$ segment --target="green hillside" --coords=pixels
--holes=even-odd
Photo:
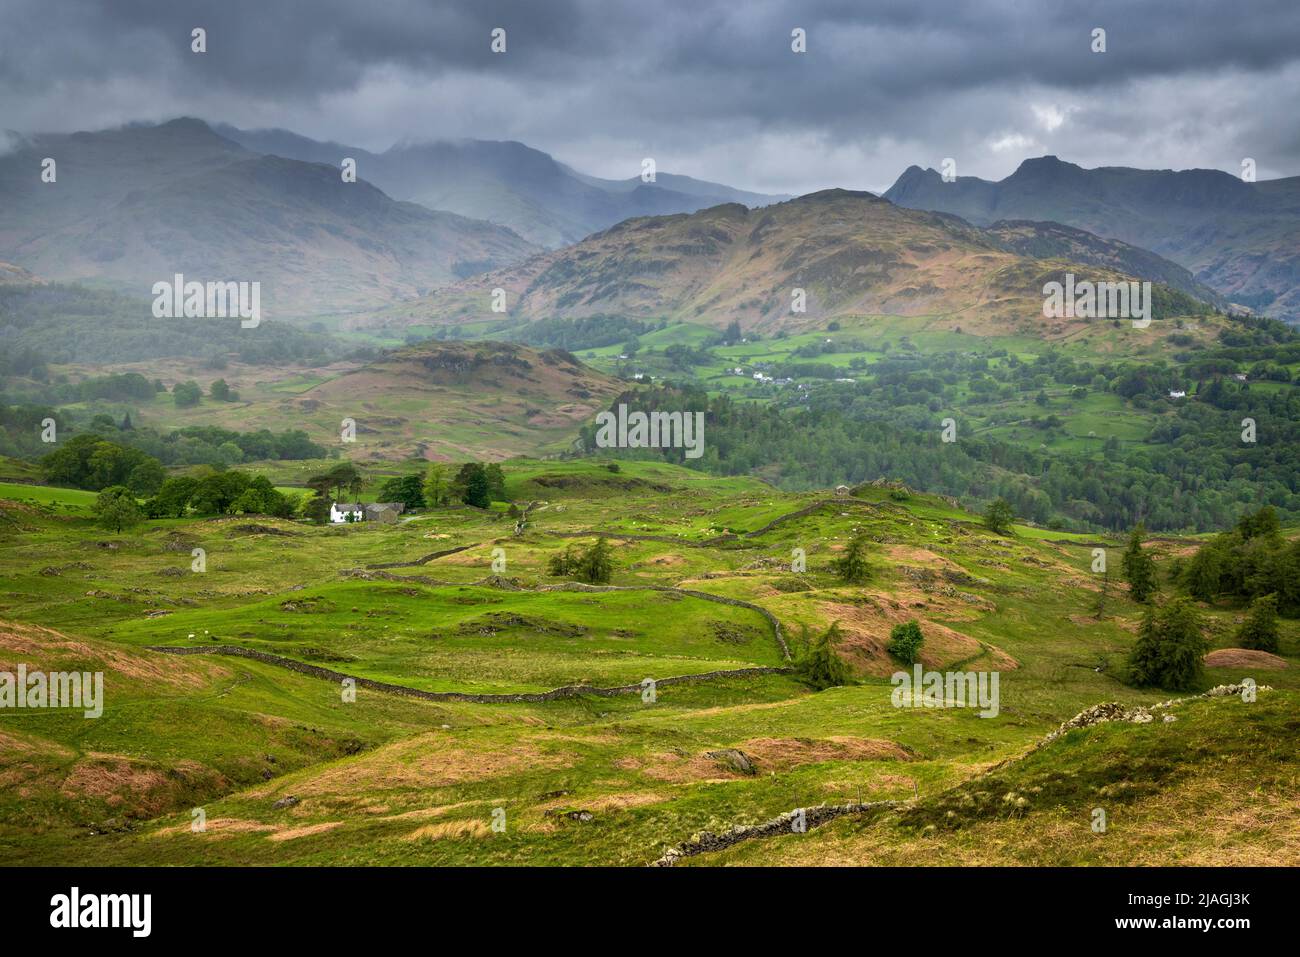
[[[717,478],[659,462],[507,461],[506,496],[528,512],[521,535],[502,507],[417,509],[396,523],[324,527],[251,515],[152,520],[121,534],[96,526],[67,493],[5,485],[0,511],[0,663],[104,672],[104,717],[91,721],[74,712],[10,711],[0,729],[0,861],[33,864],[76,848],[105,864],[648,864],[701,833],[769,820],[795,808],[883,800],[903,802],[887,820],[859,817],[689,860],[701,864],[748,860],[795,861],[821,847],[829,864],[868,861],[872,829],[887,828],[944,864],[992,854],[980,837],[1010,826],[1002,813],[974,814],[927,831],[963,795],[1005,789],[1032,796],[1015,822],[1018,859],[1054,863],[1076,860],[1226,863],[1262,847],[1280,864],[1300,861],[1294,819],[1295,751],[1278,746],[1299,692],[1300,630],[1285,618],[1277,663],[1206,668],[1205,686],[1253,677],[1262,686],[1257,704],[1219,700],[1177,706],[1175,723],[1099,726],[1030,752],[1058,724],[1100,701],[1138,708],[1172,697],[1160,689],[1135,690],[1119,680],[1141,613],[1115,577],[1106,583],[1090,570],[1096,538],[1048,537],[1024,526],[1002,536],[935,496],[871,487],[854,496],[781,492],[751,478]],[[972,708],[895,708],[889,676],[900,666],[885,648],[892,626],[911,619],[921,624],[923,668],[999,674],[999,714],[983,719]],[[613,546],[612,589],[573,585],[548,570],[552,557],[604,535]],[[790,667],[833,621],[852,683],[815,693]],[[1221,842],[1200,826],[1211,791],[1257,818],[1244,843]],[[846,585],[832,568],[856,533],[866,534],[869,579]],[[1211,646],[1231,649],[1238,607],[1204,606]],[[1196,543],[1164,538],[1152,543],[1164,591],[1172,594],[1171,564]],[[1104,843],[1088,851],[1088,814],[1104,792],[1113,823]],[[341,677],[360,678],[354,701],[345,700]],[[193,549],[204,549],[207,571],[191,571]],[[806,570],[791,571],[795,548],[805,551]],[[578,685],[552,701],[540,692]],[[1103,541],[1118,566],[1120,541]],[[647,698],[643,679],[665,682]],[[200,807],[206,830],[190,829]]]

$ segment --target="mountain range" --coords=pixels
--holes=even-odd
[[[508,290],[508,316],[522,319],[606,313],[741,322],[765,328],[847,313],[937,315],[959,323],[1021,325],[1039,313],[1043,278],[1076,266],[1157,283],[1220,309],[1233,302],[1289,319],[1300,314],[1300,178],[1250,183],[1217,171],[1086,170],[1051,156],[1029,161],[998,184],[966,176],[946,184],[936,171],[910,167],[884,196],[831,189],[790,200],[662,172],[651,183],[591,177],[521,143],[472,140],[402,143],[378,154],[281,130],[245,130],[184,118],[96,132],[18,136],[0,159],[0,259],[44,279],[100,281],[142,298],[178,271],[191,280],[260,280],[264,314],[273,319],[337,315],[442,323],[494,317],[486,297],[495,287]],[[339,166],[346,156],[357,162],[357,182],[344,183]],[[806,289],[806,313],[790,311],[795,288]],[[45,158],[58,163],[54,182],[42,181]]]
[[[722,324],[737,318],[745,329],[799,328],[837,315],[931,315],[965,330],[1014,330],[1045,335],[1042,285],[1069,271],[1094,279],[1144,278],[1169,287],[1185,309],[1203,308],[1195,300],[1217,305],[1215,294],[1197,283],[1188,271],[1148,251],[1051,223],[1017,222],[981,229],[954,215],[907,209],[869,193],[832,189],[755,210],[733,202],[690,214],[631,219],[564,249],[538,254],[529,260],[435,290],[418,300],[394,305],[375,317],[387,323],[449,324],[490,319],[491,290],[505,289],[508,316],[523,320],[605,314]]]
[[[243,130],[228,126],[216,126],[218,133],[252,151],[337,166],[345,156],[357,160],[359,175],[396,198],[507,226],[529,241],[546,248],[558,248],[632,217],[695,211],[728,202],[759,207],[790,198],[749,192],[676,174],[657,172],[652,183],[643,182],[640,176],[618,181],[584,175],[537,149],[513,141],[453,140],[398,144],[380,154],[332,142],[319,142],[286,130]]]
[[[731,200],[759,204],[777,199],[662,172],[654,185],[587,177],[522,144],[469,141],[400,145],[381,154],[315,141],[282,130],[249,132],[183,118],[95,132],[10,136],[14,146],[0,157],[0,258],[48,279],[103,280],[130,294],[149,295],[153,284],[180,272],[189,279],[261,281],[263,310],[271,317],[302,317],[354,311],[416,296],[440,285],[527,258],[543,248],[562,245],[632,216],[693,210]],[[358,161],[357,182],[344,183],[339,165],[345,156]],[[41,178],[45,158],[55,160],[53,182]]]
[[[201,121],[182,119],[154,126],[137,126],[93,133],[41,135],[26,139],[0,160],[0,258],[52,279],[102,279],[147,297],[153,284],[178,272],[195,281],[236,280],[262,282],[262,307],[269,317],[312,315],[372,306],[379,302],[416,295],[439,284],[518,260],[538,249],[507,228],[393,199],[367,182],[343,183],[338,167],[255,153],[221,136]],[[42,160],[55,159],[53,183],[41,180]]]
[[[1277,318],[1300,319],[1300,177],[1254,182],[1216,170],[1145,170],[1121,167],[1086,169],[1051,155],[1024,161],[1014,173],[997,183],[975,177],[959,177],[947,183],[936,170],[910,166],[883,196],[900,206],[952,213],[980,226],[1007,219],[1053,221],[1151,250],[1191,270],[1196,279],[1232,301]]]

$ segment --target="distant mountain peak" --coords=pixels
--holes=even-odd
[[[1300,318],[1300,179],[1248,182],[1232,172],[1210,169],[1150,170],[1119,166],[1086,168],[1051,155],[1025,159],[1013,174],[997,182],[963,176],[955,183],[941,183],[937,177],[910,166],[884,195],[897,205],[957,215],[984,227],[1001,219],[1059,223],[1154,252],[1191,271],[1197,281],[1229,300],[1255,306],[1278,318]]]
[[[211,126],[205,120],[190,116],[181,116],[157,123],[156,128],[160,130],[190,131],[201,132],[214,132]]]
[[[1022,161],[1017,171],[1028,169],[1068,167],[1076,169],[1082,168],[1075,164],[1062,161],[1056,154],[1046,154],[1039,157],[1029,157]]]
[[[853,199],[875,201],[881,201],[881,197],[868,191],[851,190],[843,188],[829,188],[797,197],[790,202],[808,202],[831,201],[846,199]]]
[[[541,150],[515,140],[456,139],[406,139],[379,154],[357,149],[347,154],[358,158],[358,174],[394,198],[510,227],[527,241],[549,248],[561,247],[635,217],[693,212],[728,202],[742,202],[749,208],[766,206],[789,198],[749,192],[660,170],[656,184],[643,183],[638,176],[613,181],[580,173]],[[349,147],[322,143],[284,131],[244,131],[222,127],[221,132],[249,150],[320,162]]]

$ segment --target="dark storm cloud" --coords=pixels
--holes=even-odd
[[[197,5],[164,0],[5,0],[0,45],[0,124],[26,130],[89,128],[187,113],[244,125],[278,125],[323,138],[381,148],[394,140],[452,136],[522,139],[594,173],[632,176],[642,155],[655,155],[661,167],[762,189],[798,191],[829,185],[884,187],[908,164],[934,165],[953,155],[961,173],[1002,176],[1026,156],[1050,151],[1085,164],[1236,168],[1242,156],[1255,156],[1263,175],[1300,174],[1294,107],[1300,80],[1300,3],[1265,1],[1232,5],[1206,0],[1107,0],[1086,4],[1017,0],[972,3],[686,0],[644,3],[586,0],[439,3],[416,0],[239,0]],[[495,26],[507,29],[508,54],[491,54],[488,34]],[[207,28],[209,53],[189,53],[190,29]],[[790,30],[807,29],[808,53],[791,53]],[[1107,29],[1107,53],[1089,51],[1093,27]]]

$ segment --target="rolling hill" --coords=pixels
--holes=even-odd
[[[398,144],[380,154],[332,142],[316,141],[285,130],[244,130],[218,125],[219,133],[253,151],[335,166],[347,155],[357,160],[360,174],[393,197],[507,226],[531,242],[549,249],[564,246],[631,217],[694,211],[729,201],[758,207],[787,198],[750,192],[677,174],[658,173],[654,183],[643,183],[639,177],[612,181],[582,174],[539,150],[514,141],[452,140]]]
[[[291,369],[275,370],[233,363],[219,374],[241,395],[239,402],[207,402],[187,409],[177,408],[168,394],[132,407],[139,423],[167,429],[211,425],[240,430],[302,428],[316,441],[354,457],[402,459],[413,455],[436,459],[472,457],[496,460],[516,455],[564,451],[580,427],[625,387],[618,380],[590,369],[567,353],[500,343],[426,343],[386,353],[370,363],[345,362],[314,370]],[[113,367],[162,377],[167,384],[197,376],[204,385],[218,374],[195,372],[192,364],[147,362]],[[340,424],[345,417],[356,421],[355,443],[340,445]]]
[[[356,183],[342,183],[339,168],[250,152],[197,120],[181,119],[155,126],[134,126],[100,132],[34,136],[0,159],[0,258],[50,279],[101,279],[146,296],[154,283],[181,272],[189,279],[260,281],[264,316],[279,317],[341,312],[415,295],[441,284],[524,258],[537,249],[507,228],[393,199],[361,177]],[[57,181],[41,182],[42,158],[57,160]]]
[[[939,498],[869,487],[848,498],[780,492],[753,479],[708,477],[659,462],[515,461],[504,465],[509,499],[531,505],[522,535],[502,509],[432,508],[390,524],[322,527],[260,516],[202,516],[150,521],[118,535],[95,526],[92,516],[30,502],[31,487],[0,488],[0,569],[7,584],[0,624],[0,664],[104,673],[104,714],[94,721],[73,710],[15,711],[0,733],[0,862],[39,865],[75,850],[101,864],[647,865],[713,835],[807,809],[807,827],[680,859],[683,864],[1227,863],[1300,861],[1296,806],[1297,625],[1287,619],[1273,667],[1207,660],[1202,687],[1255,679],[1258,700],[1224,695],[1160,707],[1172,692],[1117,681],[1144,610],[1119,586],[1098,616],[1091,538],[995,534]],[[942,707],[899,706],[885,642],[894,624],[915,619],[923,630],[925,669],[999,675],[999,713],[986,718],[945,694]],[[819,634],[835,622],[852,683],[815,692],[787,670],[774,620],[798,652],[802,625]],[[550,571],[552,558],[600,533],[615,546],[613,587],[585,586]],[[846,586],[830,565],[858,529],[870,532],[872,580]],[[1044,745],[1045,738],[1097,704],[1155,719],[1073,727]],[[1212,647],[1232,648],[1235,607],[1203,609]],[[1193,539],[1153,542],[1162,575]],[[881,803],[874,812],[849,813],[819,827],[831,808]],[[788,564],[793,547],[807,550],[807,569],[796,574]],[[206,572],[189,571],[194,547],[207,552]],[[355,701],[340,693],[340,676],[357,677]],[[1105,835],[1089,827],[1097,807],[1109,818]],[[492,569],[499,548],[509,564],[503,576]]]
[[[370,319],[388,323],[461,323],[491,318],[490,299],[494,287],[506,290],[509,317],[525,320],[610,314],[702,322],[721,326],[737,318],[746,329],[803,328],[840,315],[935,315],[968,332],[1016,330],[1039,335],[1054,334],[1042,318],[1043,284],[1068,270],[1097,279],[1132,277],[1173,284],[1188,293],[1202,292],[1186,271],[1143,250],[1045,224],[1017,224],[997,230],[982,230],[956,217],[903,208],[868,193],[829,189],[759,210],[731,202],[694,213],[629,220],[567,248],[436,290],[416,302],[399,304]],[[806,312],[793,311],[795,289],[806,290]],[[1181,296],[1186,309],[1199,308],[1188,295]]]
[[[946,184],[936,170],[910,166],[884,195],[901,206],[954,213],[976,224],[989,225],[1005,219],[1053,221],[1143,247],[1186,267],[1202,282],[1231,300],[1275,317],[1293,320],[1300,318],[1300,177],[1250,183],[1219,170],[1145,170],[1123,167],[1085,169],[1051,155],[1025,161],[1013,174],[998,182],[964,176]]]

